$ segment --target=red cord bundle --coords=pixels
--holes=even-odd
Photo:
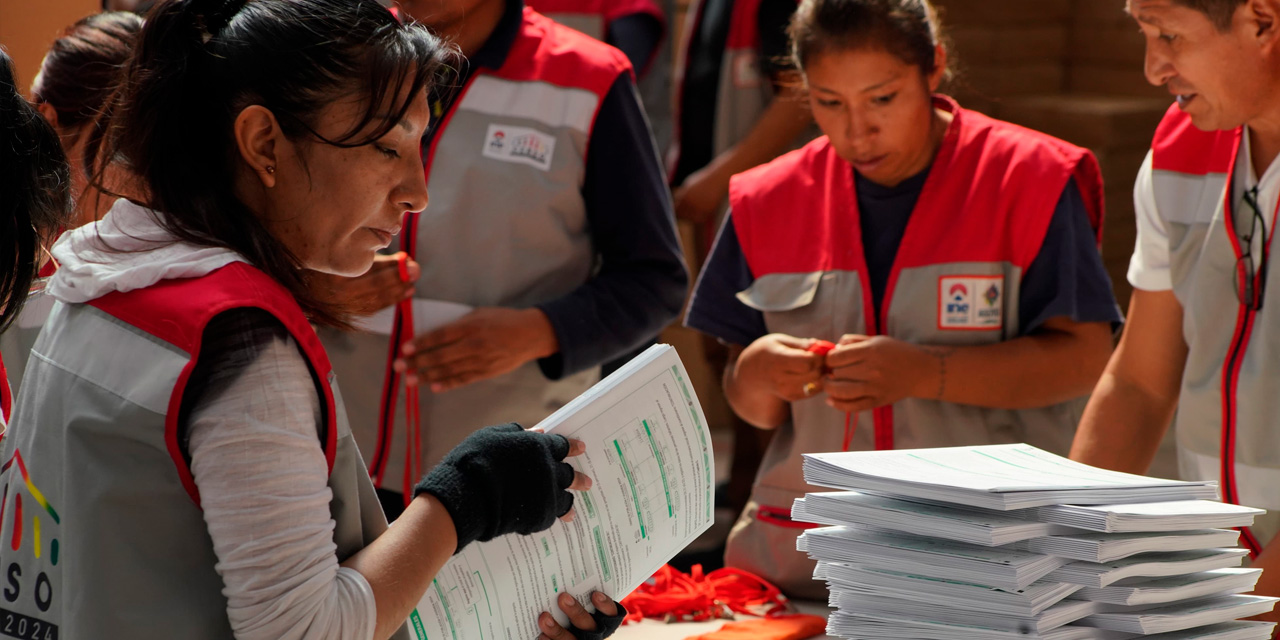
[[[788,613],[788,600],[776,586],[748,572],[734,568],[722,568],[703,575],[702,565],[693,565],[692,574],[685,574],[666,564],[648,580],[621,601],[628,611],[625,622],[637,622],[645,617],[663,619],[667,621],[703,621],[715,618],[731,618],[731,612],[768,618],[774,618]]]
[[[422,457],[421,428],[420,421],[419,390],[406,384],[405,388],[406,418],[405,416],[406,436],[405,464],[403,479],[403,494],[405,507],[408,507],[413,498],[413,487],[422,475],[421,463]],[[405,338],[401,345],[411,342],[414,336],[413,298],[406,298],[397,303],[397,313],[400,317]],[[398,271],[401,282],[406,283],[412,282],[408,268],[408,253],[400,253],[398,260]]]

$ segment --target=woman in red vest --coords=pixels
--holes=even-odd
[[[1022,441],[1065,454],[1084,401],[1110,355],[1112,330],[1121,319],[1097,248],[1102,212],[1102,187],[1096,161],[1088,151],[1045,135],[970,112],[936,91],[946,75],[946,57],[935,15],[927,0],[803,0],[789,27],[794,61],[804,73],[814,118],[826,135],[802,149],[734,178],[730,193],[731,210],[696,289],[686,323],[731,344],[731,359],[723,380],[735,412],[759,428],[780,430],[766,455],[749,505],[730,538],[726,562],[759,571],[796,595],[821,595],[822,585],[811,580],[812,563],[795,551],[796,526],[788,517],[792,499],[811,489],[802,481],[800,453],[836,450],[929,447]]]
[[[8,55],[0,48],[0,141],[0,195],[0,238],[4,239],[0,246],[0,270],[0,333],[4,333],[17,318],[48,255],[47,245],[70,214],[69,169],[57,135],[25,99],[18,88],[12,62]],[[4,364],[0,358],[0,434],[9,417],[11,406],[11,394]]]

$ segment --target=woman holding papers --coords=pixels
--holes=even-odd
[[[1058,453],[1066,452],[1084,399],[1110,354],[1112,326],[1121,319],[1097,250],[1102,212],[1102,189],[1097,163],[1088,150],[963,109],[951,98],[935,93],[947,74],[947,55],[933,10],[925,0],[804,0],[790,24],[794,62],[803,70],[815,119],[826,135],[804,148],[733,179],[730,213],[697,286],[686,323],[733,345],[733,360],[724,378],[726,392],[737,414],[761,428],[781,430],[765,457],[749,506],[731,536],[726,561],[761,573],[795,594],[819,596],[823,586],[810,578],[812,563],[793,549],[797,525],[788,516],[792,500],[805,492],[800,453],[852,449],[910,448],[1025,441]]]
[[[400,24],[374,0],[173,0],[156,6],[145,25],[114,110],[106,156],[121,159],[145,184],[146,201],[119,200],[102,220],[65,234],[52,251],[62,264],[47,289],[59,301],[40,337],[2,450],[5,624],[22,638],[359,639],[410,638],[404,623],[446,559],[472,541],[541,530],[572,514],[572,491],[590,485],[562,459],[580,452],[582,444],[510,425],[484,429],[466,440],[414,488],[415,499],[389,531],[353,440],[328,361],[310,324],[342,325],[341,310],[311,294],[305,270],[358,276],[393,236],[405,211],[419,211],[428,203],[418,143],[430,117],[425,95],[447,53],[424,28]],[[561,606],[582,632],[608,630],[614,603],[596,598],[596,617],[577,604]],[[540,628],[553,638],[570,635],[544,615]]]
[[[24,98],[18,87],[11,58],[0,48],[0,142],[0,227],[0,264],[5,265],[0,271],[0,335],[9,330],[21,311],[34,281],[48,258],[47,245],[70,214],[69,169],[56,133]],[[12,398],[4,361],[0,358],[0,435],[12,410]]]

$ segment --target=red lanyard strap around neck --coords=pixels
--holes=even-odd
[[[407,384],[408,373],[406,370],[405,398],[406,408],[405,423],[406,427],[405,458],[403,485],[403,493],[406,509],[413,497],[413,487],[422,475],[421,464],[422,452],[419,396],[418,389]],[[403,339],[400,346],[411,342],[415,335],[412,297],[401,300],[397,305],[397,313],[401,322]],[[398,271],[401,282],[410,284],[411,278],[408,269],[408,253],[400,253],[398,261]]]

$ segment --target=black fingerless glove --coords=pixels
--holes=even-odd
[[[547,529],[573,506],[573,496],[567,490],[574,477],[574,469],[563,461],[569,451],[569,441],[563,436],[525,430],[517,423],[479,429],[453,449],[414,489],[414,496],[426,492],[438,498],[451,515],[457,532],[457,552],[473,541],[486,541],[508,533],[530,534]]]
[[[613,634],[619,627],[628,613],[621,603],[615,603],[618,610],[617,614],[613,616],[605,616],[598,609],[591,614],[594,620],[596,629],[589,631],[572,626],[568,629],[577,640],[603,640]]]

